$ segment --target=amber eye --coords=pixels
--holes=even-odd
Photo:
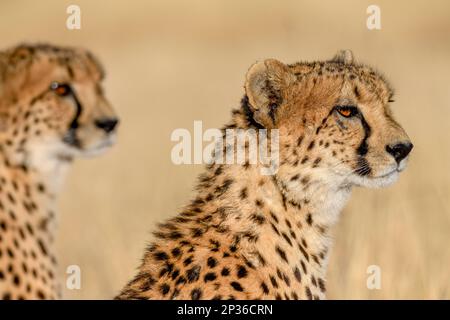
[[[344,117],[348,118],[351,117],[352,117],[358,114],[358,110],[356,107],[352,106],[337,106],[335,107],[338,113]]]
[[[60,96],[67,96],[71,91],[71,87],[67,84],[61,84],[57,82],[53,82],[50,87],[50,89]]]

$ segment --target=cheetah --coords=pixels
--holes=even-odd
[[[101,82],[104,76],[104,71],[95,57],[89,52],[83,49],[61,47],[45,44],[24,44],[0,52],[0,299],[53,299],[61,297],[61,285],[57,275],[57,266],[54,249],[56,201],[66,172],[75,157],[100,154],[114,143],[118,118],[102,92]]]
[[[160,225],[154,234],[155,240],[146,250],[136,276],[122,290],[115,299],[326,299],[326,272],[331,243],[330,229],[335,223],[354,186],[380,187],[392,184],[405,168],[408,156],[413,146],[404,130],[394,119],[390,108],[394,92],[385,79],[371,67],[354,62],[352,51],[344,50],[328,61],[302,62],[289,65],[270,59],[254,64],[246,75],[245,94],[240,107],[232,112],[232,120],[225,128],[279,130],[279,168],[274,175],[262,175],[258,165],[208,164],[197,185],[197,195],[177,216]]]

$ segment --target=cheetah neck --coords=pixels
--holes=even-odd
[[[265,281],[275,286],[281,298],[292,297],[282,295],[283,290],[295,292],[296,297],[306,299],[325,298],[325,281],[328,258],[332,242],[330,231],[350,193],[349,188],[337,188],[325,185],[316,185],[313,193],[305,193],[303,197],[292,198],[280,185],[277,176],[261,176],[259,167],[227,166],[217,166],[211,173],[215,178],[216,183],[207,190],[201,190],[200,194],[210,194],[228,184],[227,190],[207,205],[215,207],[214,212],[221,212],[223,219],[220,223],[232,234],[231,246],[235,245],[248,262],[262,272],[266,271]],[[219,177],[213,173],[221,170]],[[279,298],[276,294],[273,298]]]

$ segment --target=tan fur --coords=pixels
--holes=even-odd
[[[113,141],[114,136],[97,128],[94,121],[116,117],[101,91],[100,83],[104,74],[100,66],[90,53],[82,49],[64,48],[47,45],[22,45],[0,53],[0,299],[46,299],[60,297],[61,290],[53,247],[54,236],[55,204],[64,174],[74,156],[95,154],[109,146]],[[70,85],[75,95],[59,96],[49,87],[54,81]],[[71,124],[75,118],[77,108],[74,96],[79,100],[82,108],[77,127],[69,134]],[[68,140],[77,142],[69,146]]]
[[[325,298],[326,267],[331,243],[329,232],[355,185],[374,187],[393,183],[405,166],[406,158],[397,164],[393,156],[386,151],[387,146],[403,142],[408,144],[408,138],[402,128],[393,120],[389,107],[392,91],[383,78],[369,67],[354,63],[352,52],[342,51],[331,61],[285,65],[273,59],[254,64],[247,74],[245,87],[246,92],[241,109],[233,110],[233,119],[226,128],[256,128],[279,129],[280,141],[280,168],[274,176],[261,176],[260,165],[210,165],[200,177],[197,196],[180,214],[158,227],[154,242],[147,249],[137,275],[125,287],[117,298],[122,299],[318,299]],[[361,114],[347,119],[337,111],[338,106],[356,106]]]

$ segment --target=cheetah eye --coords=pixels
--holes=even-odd
[[[341,115],[346,118],[349,118],[354,116],[358,114],[359,112],[357,108],[353,106],[336,106],[335,108],[337,112]]]
[[[52,82],[51,86],[50,84],[50,89],[58,95],[63,97],[69,95],[71,92],[72,91],[70,85],[64,83]]]

